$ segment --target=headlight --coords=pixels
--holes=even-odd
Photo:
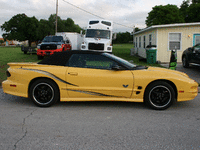
[[[57,45],[57,49],[61,49],[62,47],[62,45]]]
[[[82,49],[85,49],[87,47],[84,45],[82,45]]]
[[[112,50],[112,48],[111,47],[107,47],[107,50]]]
[[[39,46],[38,44],[37,49],[40,49],[40,45]]]

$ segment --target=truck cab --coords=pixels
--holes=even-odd
[[[88,26],[87,27],[86,34],[84,40],[84,41],[81,46],[81,50],[87,50],[102,51],[112,53],[112,30],[113,26],[111,21],[103,20],[89,20]]]
[[[71,50],[71,43],[70,45],[69,40],[63,38],[63,36],[47,36],[43,39],[42,43],[37,46],[37,53],[38,59],[43,59],[44,55],[45,56],[53,55],[54,53],[68,50]]]

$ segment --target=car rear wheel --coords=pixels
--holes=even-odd
[[[188,68],[189,66],[188,60],[187,59],[185,55],[182,59],[182,64],[184,68]]]
[[[59,91],[57,86],[53,81],[46,79],[40,79],[38,80],[31,85],[30,90],[30,96],[33,102],[38,106],[43,107],[47,107],[53,105],[55,103],[59,100]]]
[[[145,95],[144,99],[146,104],[147,104],[152,108],[158,110],[163,110],[169,108],[171,106],[175,99],[175,94],[174,90],[171,85],[163,81],[157,81],[159,82],[155,82],[149,85],[145,91]]]

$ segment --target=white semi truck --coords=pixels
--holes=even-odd
[[[89,20],[88,26],[87,27],[86,34],[84,40],[84,41],[81,45],[81,50],[89,50],[102,51],[112,53],[112,33],[113,25],[112,21],[104,20]]]

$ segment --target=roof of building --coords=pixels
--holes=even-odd
[[[194,23],[182,23],[172,24],[158,25],[151,26],[143,29],[139,31],[134,33],[133,35],[135,35],[149,30],[158,28],[162,28],[175,27],[189,26],[200,25],[200,22],[196,22]]]

